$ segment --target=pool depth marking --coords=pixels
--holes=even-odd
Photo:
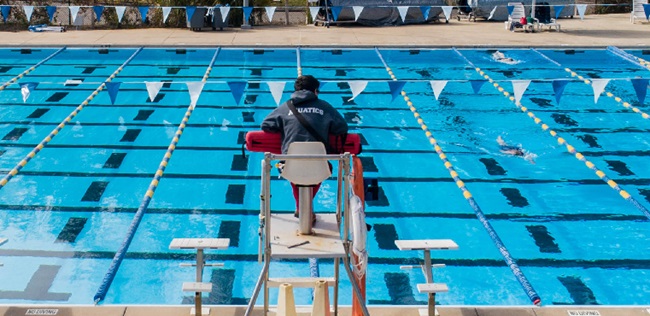
[[[116,252],[109,268],[104,278],[93,299],[96,305],[104,299],[110,286],[131,243],[139,225],[161,179],[168,163],[185,128],[194,110],[195,104],[190,104],[181,122],[178,127],[176,132],[146,192],[127,232],[125,239],[120,247]],[[206,82],[209,76],[215,61],[221,49],[217,48],[204,75],[201,80],[202,84]]]
[[[619,97],[608,91],[604,90],[603,92],[607,97],[612,98],[618,103],[619,103],[624,107],[631,110],[636,113],[639,113],[645,119],[650,118],[650,115],[642,111],[638,108],[632,105],[628,102],[624,101]],[[569,73],[570,73],[571,77],[576,77],[580,80],[587,85],[592,86],[592,81],[578,74],[569,68],[564,66],[564,70]],[[535,49],[531,49],[546,59],[552,62],[558,66],[563,67],[560,63],[554,60]]]
[[[38,153],[67,125],[79,112],[103,90],[106,85],[106,82],[109,82],[117,76],[123,69],[142,49],[142,47],[140,47],[120,66],[97,88],[80,104],[61,122],[58,125],[55,129],[51,131],[49,135],[45,138],[5,176],[0,182],[0,189],[4,188],[5,185]]]
[[[498,235],[487,219],[480,207],[457,173],[428,128],[419,113],[410,100],[405,91],[401,91],[404,100],[424,132],[431,145],[433,145],[436,152],[456,184],[463,193],[463,195],[473,209],[476,216],[486,230],[516,278],[523,288],[530,300],[536,305],[541,305],[541,299],[508,251]],[[379,51],[376,47],[375,50],[392,80],[397,81],[397,79]]]
[[[7,82],[0,86],[0,91],[4,90],[6,87],[14,83],[18,80],[29,74],[30,72],[34,70],[39,66],[46,62],[67,48],[66,46],[65,46],[60,49],[44,59],[24,71],[15,77],[11,79]]]
[[[595,172],[598,177],[619,193],[619,195],[632,204],[644,214],[650,220],[650,212],[626,191],[620,188],[620,187],[615,181],[608,178],[604,172],[599,169],[591,162],[587,159],[563,138],[559,136],[557,132],[552,129],[540,119],[531,111],[520,102],[515,100],[514,96],[502,87],[488,75],[478,67],[477,67],[466,58],[462,54],[456,50],[475,70],[480,75],[486,79],[500,92],[513,103],[523,112],[527,114],[527,116],[534,120],[535,124],[539,125],[544,131],[548,131],[551,136],[556,139],[559,145],[565,146],[568,152],[574,155],[574,157],[581,161],[589,168]]]

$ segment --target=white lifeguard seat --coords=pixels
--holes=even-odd
[[[284,178],[297,185],[305,186],[316,185],[322,182],[331,176],[331,172],[328,165],[327,160],[323,159],[308,160],[302,159],[287,159],[281,174]],[[326,155],[325,146],[320,142],[294,142],[289,145],[287,155]]]

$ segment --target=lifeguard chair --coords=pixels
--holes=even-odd
[[[352,243],[349,237],[351,213],[349,199],[350,193],[350,163],[352,155],[349,151],[342,154],[327,154],[324,145],[319,142],[298,142],[290,144],[287,155],[279,154],[280,137],[272,134],[260,132],[253,132],[246,135],[246,143],[249,150],[254,151],[266,150],[262,163],[260,217],[260,226],[259,235],[260,241],[259,258],[264,264],[245,313],[248,316],[252,314],[258,295],[262,290],[264,299],[264,316],[269,312],[269,288],[290,284],[294,287],[315,287],[317,283],[333,287],[333,304],[334,314],[338,315],[338,293],[340,260],[343,260],[345,269],[352,285],[355,297],[362,297],[360,288],[355,279],[350,263]],[[269,277],[269,267],[273,259],[334,259],[334,277],[320,278],[309,277],[273,278]],[[275,161],[285,161],[281,176],[299,186],[299,218],[295,218],[293,214],[280,214],[272,212],[270,189],[272,164]],[[319,213],[316,221],[313,227],[311,215],[313,199],[313,186],[332,176],[328,161],[338,163],[336,211],[328,213]],[[364,316],[369,316],[364,300],[359,300]],[[327,301],[328,312],[330,307]]]

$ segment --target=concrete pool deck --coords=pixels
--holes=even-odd
[[[348,46],[362,47],[383,46],[418,47],[603,47],[611,45],[628,48],[650,48],[650,23],[630,23],[628,14],[611,14],[607,15],[588,15],[583,19],[561,19],[562,32],[546,31],[534,33],[512,32],[505,30],[503,22],[474,22],[451,20],[449,24],[439,23],[393,27],[365,27],[351,26],[326,28],[313,26],[255,26],[251,29],[227,28],[222,31],[195,32],[185,29],[86,30],[80,31],[70,30],[64,33],[1,32],[0,46],[30,47],[47,46],[204,46]],[[438,308],[442,316],[565,316],[569,315],[636,316],[650,316],[650,301],[647,306],[546,306],[542,307],[526,306],[468,306],[452,307],[442,306]],[[97,316],[188,316],[191,306],[116,306],[24,305],[0,306],[0,315],[9,316],[28,315]],[[420,306],[391,306],[381,307],[371,306],[370,313],[374,316],[417,316]],[[244,315],[245,306],[211,306],[211,315]],[[350,307],[342,306],[339,315],[350,315]],[[260,306],[253,315],[262,315]]]
[[[444,23],[380,27],[340,26],[325,27],[309,25],[295,26],[255,26],[251,29],[227,28],[222,31],[211,31],[193,32],[188,29],[158,28],[119,30],[86,30],[80,31],[70,30],[64,33],[49,32],[35,33],[26,31],[16,32],[2,32],[0,46],[16,46],[20,47],[35,46],[99,46],[103,45],[120,46],[313,46],[392,46],[425,47],[437,46],[444,47],[492,47],[496,46],[539,47],[560,47],[565,46],[588,47],[604,47],[612,45],[623,47],[650,47],[650,23],[630,23],[629,14],[611,14],[607,15],[588,15],[582,20],[577,16],[573,18],[560,19],[562,32],[546,30],[534,33],[512,32],[505,30],[503,22],[490,22],[486,21],[470,22],[466,20],[458,21],[454,18],[448,24]]]

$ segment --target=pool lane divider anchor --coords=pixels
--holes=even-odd
[[[650,212],[626,191],[620,188],[620,186],[613,180],[607,177],[605,173],[596,167],[592,162],[587,159],[563,138],[559,136],[557,132],[552,129],[540,119],[531,111],[520,102],[515,100],[514,96],[513,96],[485,73],[479,67],[475,67],[475,70],[486,79],[499,91],[503,93],[504,97],[508,98],[518,108],[529,117],[534,120],[535,124],[539,125],[544,131],[548,131],[550,135],[556,139],[559,145],[565,146],[568,152],[574,155],[574,157],[584,163],[587,167],[595,172],[598,177],[606,183],[613,189],[619,193],[619,195],[632,204],[644,214],[650,220]]]
[[[644,119],[650,118],[650,115],[633,106],[628,102],[622,101],[622,99],[616,96],[612,93],[608,91],[603,91],[608,97],[613,98],[617,102],[622,104],[622,106],[633,111],[633,112],[641,114]],[[571,77],[576,77],[584,83],[591,86],[592,85],[591,81],[578,74],[569,68],[564,67],[564,70],[569,73],[570,73]],[[560,63],[552,59],[536,49],[533,48],[532,50],[547,60],[551,62],[560,67],[563,67]],[[607,50],[618,56],[627,60],[630,59],[626,56],[620,56],[627,53],[616,52],[617,49],[620,51],[621,50],[617,48],[613,48],[610,46]],[[635,58],[635,56],[629,55]]]
[[[67,48],[65,45],[64,47],[63,47],[44,59],[24,71],[15,77],[11,79],[5,83],[1,86],[0,87],[0,91],[4,90],[5,88],[14,83],[18,80],[23,78],[23,77],[27,75],[34,70],[39,66],[51,59]]]
[[[627,59],[649,70],[650,70],[650,62],[644,59],[628,53],[615,46],[609,46],[608,45],[607,50],[619,56],[620,57]]]
[[[97,88],[79,105],[61,122],[57,126],[54,130],[51,131],[47,137],[46,137],[34,148],[12,169],[8,172],[0,182],[0,189],[4,188],[5,185],[37,154],[65,127],[67,123],[68,123],[97,95],[103,90],[106,85],[106,82],[110,82],[117,74],[123,70],[124,66],[130,62],[142,49],[142,47],[135,52],[120,66]]]
[[[94,303],[97,304],[104,299],[127,251],[138,227],[151,200],[167,165],[172,156],[178,142],[194,109],[195,104],[190,104],[187,109],[183,118],[164,156],[140,204],[128,229],[125,239],[117,251],[105,276],[93,299]],[[207,81],[215,61],[220,51],[220,46],[216,51],[201,81],[203,84]]]
[[[473,197],[471,193],[466,187],[464,183],[457,173],[428,128],[405,91],[403,90],[401,94],[418,123],[441,160],[443,161],[445,167],[458,187],[463,193],[464,198],[466,199],[474,211],[476,216],[483,226],[503,257],[507,264],[533,304],[538,306],[542,304],[539,296],[517,264],[498,235],[485,216],[480,207]],[[374,48],[385,67],[392,80],[398,80],[377,48]]]

